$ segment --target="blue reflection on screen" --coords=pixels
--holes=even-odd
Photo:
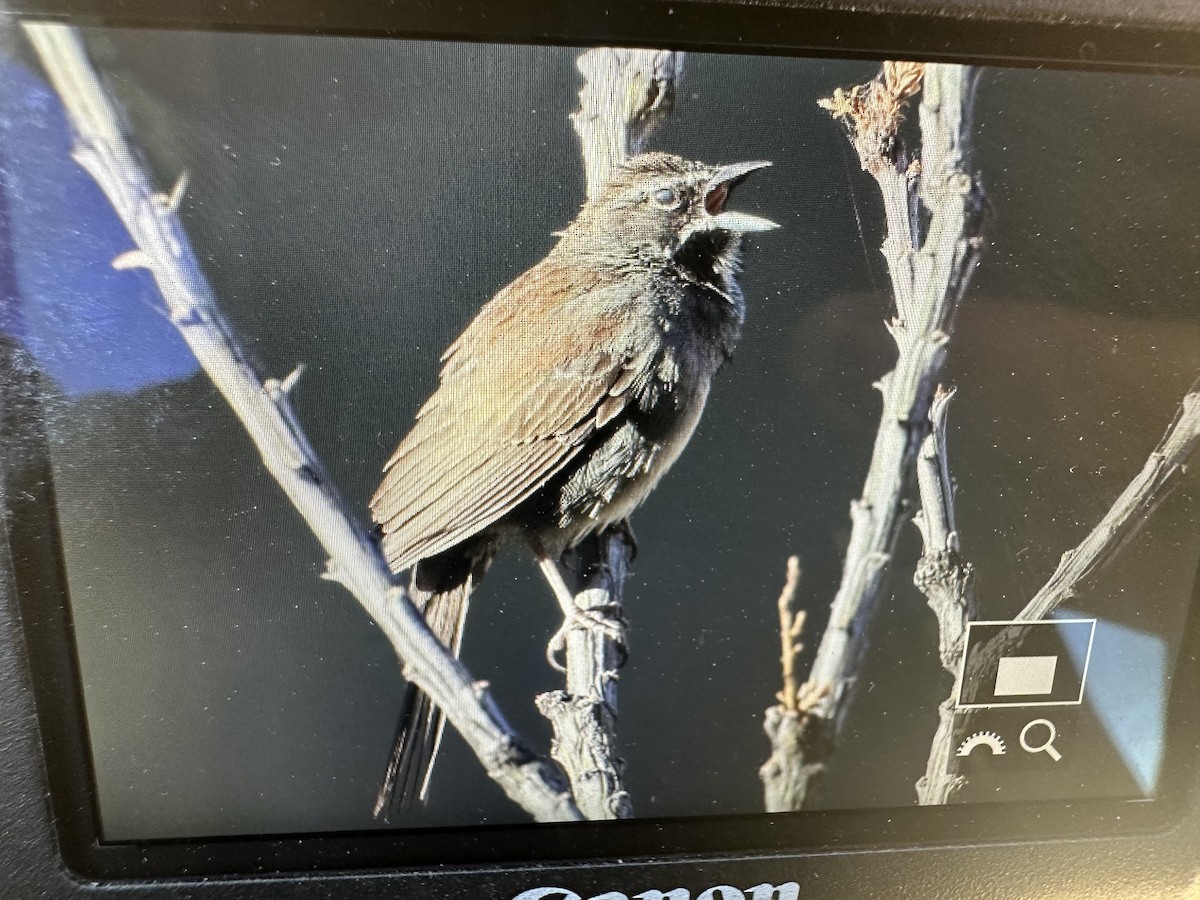
[[[1152,796],[1158,777],[1164,748],[1167,677],[1167,655],[1164,641],[1158,637],[1101,618],[1097,623],[1084,695],[1129,771],[1144,793]],[[1069,644],[1068,649],[1076,668],[1083,667],[1086,649]],[[1070,618],[1081,615],[1060,609],[1055,618]]]
[[[70,155],[71,131],[53,89],[23,66],[0,58],[0,330],[24,343],[63,391],[72,396],[98,391],[130,391],[192,375],[198,368],[186,345],[165,317],[153,282],[144,272],[120,272],[111,268],[111,259],[131,247],[131,240],[98,187]]]

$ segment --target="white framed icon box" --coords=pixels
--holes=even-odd
[[[975,621],[968,623],[960,665],[955,708],[961,710],[1019,707],[1077,706],[1082,704],[1097,620],[1078,618],[1030,621],[1004,620]],[[996,640],[1006,639],[1013,644],[997,653],[989,649]]]

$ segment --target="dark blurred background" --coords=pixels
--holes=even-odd
[[[17,285],[5,325],[36,351],[49,377],[45,403],[105,835],[120,838],[367,828],[404,685],[387,643],[343,589],[320,580],[322,553],[263,468],[239,424],[172,334],[145,276],[107,269],[126,242],[95,189],[70,163],[61,111],[17,50],[8,64],[3,170]],[[489,296],[544,255],[583,199],[580,157],[568,119],[580,84],[571,49],[108,30],[88,33],[89,48],[124,106],[158,185],[192,177],[181,215],[218,298],[267,374],[307,367],[294,398],[299,416],[346,498],[363,514],[384,462],[436,382],[439,354]],[[776,166],[740,188],[736,205],[785,226],[751,241],[746,262],[747,331],[687,452],[634,520],[641,550],[626,592],[632,655],[621,677],[620,738],[637,815],[659,817],[760,811],[757,769],[769,752],[760,722],[779,685],[776,601],[787,555],[801,555],[809,662],[837,585],[852,499],[862,486],[880,404],[870,384],[888,369],[895,351],[882,326],[889,302],[877,192],[815,99],[874,75],[872,63],[690,55],[677,111],[652,146],[712,162],[770,158]],[[1200,368],[1200,184],[1193,155],[1200,142],[1200,85],[1193,78],[988,69],[979,87],[976,164],[989,191],[988,245],[958,321],[946,378],[958,386],[949,436],[964,551],[978,569],[984,618],[1014,615],[1141,467]],[[1200,553],[1194,474],[1071,612],[1100,619],[1087,699],[1064,738],[1081,752],[996,784],[977,782],[967,800],[1143,795],[1157,770],[1165,692]],[[910,581],[919,541],[906,526],[848,727],[820,799],[828,807],[911,805],[948,679],[937,664],[935,623]],[[560,619],[526,551],[514,547],[495,566],[473,602],[463,654],[517,728],[544,751],[550,738],[531,698],[562,683],[542,654]],[[524,820],[450,732],[419,826]]]

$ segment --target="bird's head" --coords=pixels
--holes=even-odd
[[[617,169],[598,196],[588,201],[566,235],[583,239],[625,260],[673,261],[692,269],[698,269],[700,274],[717,267],[735,267],[742,234],[771,230],[779,226],[763,217],[726,209],[733,192],[752,172],[769,166],[770,162],[758,161],[714,166],[655,151],[632,157]]]

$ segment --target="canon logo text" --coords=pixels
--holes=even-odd
[[[648,890],[631,896],[618,891],[611,891],[585,898],[575,892],[565,888],[548,886],[529,889],[516,896],[512,900],[692,900],[692,894],[685,888],[678,888],[670,891]],[[695,897],[695,900],[797,900],[800,888],[796,882],[789,882],[778,886],[765,883],[743,890],[727,885],[710,887]]]

